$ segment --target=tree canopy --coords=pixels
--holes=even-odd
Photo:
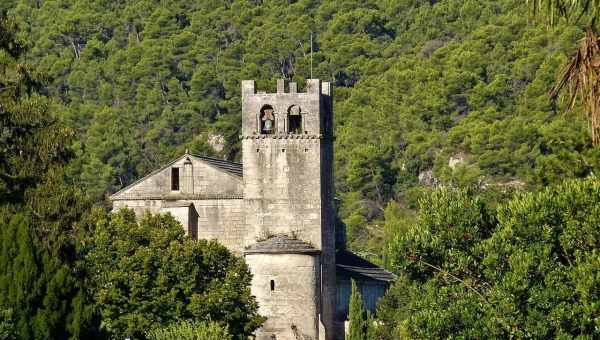
[[[213,242],[197,242],[185,237],[182,227],[171,217],[149,217],[137,224],[133,213],[112,216],[101,208],[90,214],[94,203],[80,177],[69,171],[73,165],[73,130],[60,116],[67,107],[50,99],[42,74],[25,62],[25,45],[13,22],[0,15],[0,177],[0,339],[96,339],[127,335],[144,336],[152,327],[189,319],[212,320],[221,324],[236,338],[244,339],[264,320],[256,314],[257,305],[249,290],[250,274],[242,259],[231,254],[223,247]],[[137,289],[132,292],[119,290],[128,284]],[[156,300],[146,300],[152,294],[156,294]],[[144,290],[140,284],[153,290]]]
[[[336,180],[341,220],[347,225],[350,247],[381,254],[377,247],[383,236],[384,210],[391,200],[404,209],[415,210],[421,193],[440,183],[504,189],[516,188],[536,189],[569,177],[582,177],[598,169],[598,150],[592,148],[584,116],[561,114],[565,102],[556,107],[548,97],[559,67],[577,45],[585,27],[558,21],[552,28],[528,23],[528,3],[516,0],[446,0],[433,2],[368,0],[270,2],[252,1],[204,1],[200,2],[135,0],[118,3],[86,0],[47,2],[12,1],[8,13],[20,23],[31,47],[26,57],[51,80],[43,90],[58,100],[60,119],[76,132],[73,145],[77,158],[69,167],[69,175],[79,178],[86,190],[97,198],[121,188],[186,150],[239,160],[240,79],[256,79],[258,87],[273,92],[276,78],[294,79],[302,87],[310,72],[310,33],[314,35],[313,76],[335,82]]]
[[[592,338],[597,336],[600,323],[598,303],[600,279],[596,269],[600,263],[598,249],[600,214],[600,182],[594,178],[583,180],[570,180],[560,185],[549,187],[537,193],[520,193],[495,209],[490,209],[481,198],[465,190],[453,189],[441,189],[422,201],[416,224],[397,236],[389,248],[391,266],[400,277],[379,306],[378,315],[385,327],[378,329],[388,338],[408,337],[427,338],[465,337],[522,338]]]
[[[223,323],[235,339],[246,339],[264,320],[257,313],[256,299],[250,293],[250,272],[242,259],[233,255],[223,246],[214,241],[196,240],[186,237],[180,224],[170,215],[147,215],[137,221],[132,210],[122,210],[115,214],[107,216],[99,212],[95,218],[95,230],[86,253],[86,266],[92,274],[92,290],[102,315],[102,326],[111,336],[119,338],[131,337],[142,338],[149,329],[168,326],[180,320],[214,320]]]

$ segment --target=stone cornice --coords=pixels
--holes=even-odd
[[[208,200],[231,199],[243,199],[243,194],[223,194],[217,195],[195,194],[167,194],[163,195],[159,194],[146,194],[148,195],[140,194],[122,194],[117,197],[111,198],[111,201],[128,200],[162,200],[166,201],[181,200]]]
[[[239,135],[240,140],[247,139],[320,139],[324,140],[331,139],[335,139],[335,137],[328,137],[321,134],[316,135],[312,134],[311,135],[307,134],[263,134],[259,135]]]

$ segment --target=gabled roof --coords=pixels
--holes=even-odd
[[[336,252],[336,270],[352,277],[364,278],[379,281],[388,282],[386,283],[392,282],[396,279],[395,275],[376,265],[347,250],[340,250]]]
[[[307,254],[312,253],[318,253],[319,251],[309,244],[301,240],[281,234],[282,235],[276,235],[265,240],[260,241],[247,247],[244,251],[245,254],[263,254],[267,253],[271,254],[294,253],[303,253]]]
[[[169,167],[178,161],[186,157],[191,157],[202,161],[212,167],[227,173],[234,176],[242,178],[243,174],[243,167],[241,163],[238,163],[205,156],[191,154],[187,152],[185,154],[170,161],[159,168],[153,171],[147,175],[137,180],[116,192],[110,196],[110,200],[114,198],[123,192],[152,176]]]
[[[207,163],[224,171],[239,177],[243,177],[243,168],[242,164],[210,157],[197,155],[190,155],[204,161]]]

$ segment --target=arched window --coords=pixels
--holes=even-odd
[[[275,282],[274,280],[270,280],[270,290],[273,291],[275,290]]]
[[[261,108],[259,117],[260,129],[260,134],[273,134],[275,131],[275,117],[273,107],[269,105],[265,105]]]
[[[293,105],[289,107],[288,112],[288,132],[292,134],[301,134],[303,129],[302,122],[302,117],[300,107],[296,105]]]

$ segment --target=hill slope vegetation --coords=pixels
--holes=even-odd
[[[240,79],[256,79],[260,88],[274,90],[275,78],[293,79],[302,85],[310,75],[309,36],[314,33],[313,77],[331,80],[336,84],[336,188],[341,201],[339,209],[352,248],[378,253],[379,240],[388,238],[384,226],[386,207],[410,219],[422,192],[436,185],[464,185],[501,193],[514,188],[536,189],[568,177],[584,177],[598,167],[598,151],[591,147],[585,122],[574,114],[563,114],[563,103],[553,104],[547,97],[559,67],[582,35],[581,27],[558,25],[551,29],[528,23],[525,2],[513,0],[374,1],[196,1],[164,0],[109,1],[73,0],[46,1],[16,0],[1,4],[18,22],[31,47],[26,59],[50,78],[45,92],[56,99],[52,105],[64,123],[76,130],[76,159],[69,172],[89,193],[99,198],[124,186],[187,148],[191,151],[239,160]]]

